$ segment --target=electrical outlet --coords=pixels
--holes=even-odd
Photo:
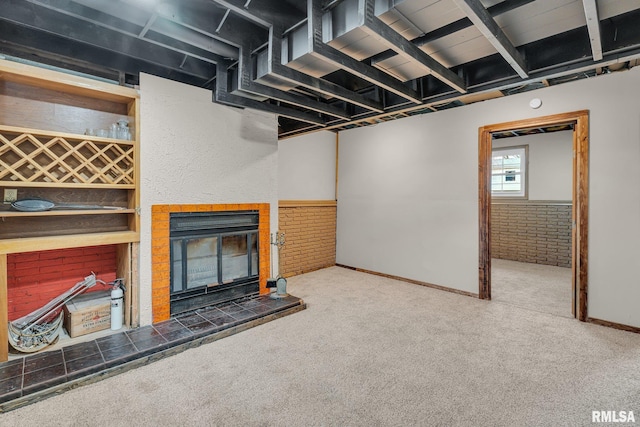
[[[16,201],[17,200],[17,196],[18,190],[16,189],[4,189],[4,199],[3,199],[5,204],[9,204]]]

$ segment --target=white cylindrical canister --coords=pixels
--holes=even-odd
[[[111,320],[111,330],[118,330],[122,328],[123,324],[123,296],[124,292],[119,286],[111,290],[111,314],[110,312]]]

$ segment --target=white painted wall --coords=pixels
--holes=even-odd
[[[572,200],[573,135],[573,131],[563,131],[545,134],[536,134],[495,140],[491,143],[493,148],[528,145],[528,199],[532,201],[539,200],[568,201]],[[499,202],[506,200],[497,198],[493,200]]]
[[[277,121],[275,115],[226,107],[213,103],[211,91],[201,89],[141,73],[140,87],[141,99],[141,145],[140,149],[141,169],[140,173],[141,181],[140,306],[141,325],[150,324],[152,319],[151,304],[151,206],[156,204],[271,203],[271,230],[277,230],[278,224],[277,206],[278,200],[277,179],[278,151],[277,142]]]
[[[322,131],[279,141],[278,155],[279,159],[278,172],[279,176],[278,191],[280,200],[335,200],[336,170],[336,134],[328,131]]]
[[[443,111],[346,131],[340,134],[339,163],[337,263],[432,283],[474,293],[478,293],[478,128],[485,125],[586,109],[590,110],[589,271],[588,316],[640,328],[640,289],[636,264],[640,258],[640,189],[640,66],[632,70],[547,88]],[[540,97],[544,103],[540,109],[534,111],[527,105],[532,97]]]

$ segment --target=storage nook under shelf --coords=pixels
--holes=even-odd
[[[129,305],[128,326],[137,326],[137,279],[132,260],[136,259],[139,239],[139,185],[138,181],[139,95],[134,89],[36,67],[0,60],[0,194],[5,194],[5,190],[17,190],[17,199],[44,199],[54,203],[54,209],[37,212],[23,212],[12,208],[10,203],[0,204],[0,302],[0,325],[7,325],[7,254],[98,245],[118,245],[118,275],[128,278],[127,296]],[[96,129],[109,129],[114,123],[127,121],[132,140],[92,136]],[[0,361],[8,360],[6,328],[0,326]],[[65,205],[79,205],[85,208],[66,209]]]

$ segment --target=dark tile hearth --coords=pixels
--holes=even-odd
[[[267,296],[261,296],[220,305],[208,307],[176,316],[164,322],[127,331],[119,332],[90,341],[74,344],[57,350],[47,351],[0,363],[0,412],[5,412],[75,387],[131,369],[180,352],[227,336],[266,322],[305,309],[305,304],[301,299],[291,296],[281,299],[272,299]]]

